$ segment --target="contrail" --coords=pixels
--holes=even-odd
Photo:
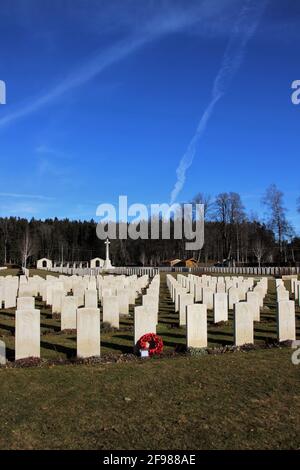
[[[137,51],[147,44],[158,39],[160,37],[187,27],[199,21],[199,17],[195,14],[187,11],[179,17],[164,18],[146,25],[143,31],[139,31],[105,50],[100,52],[77,69],[72,71],[67,77],[51,89],[47,91],[41,96],[33,98],[28,104],[18,108],[0,119],[0,129],[5,126],[16,120],[24,117],[38,110],[73,89],[91,80],[110,66],[116,63]]]
[[[201,118],[196,131],[191,141],[176,170],[177,180],[171,193],[171,205],[175,202],[184,185],[186,177],[186,172],[193,162],[196,152],[198,143],[206,129],[209,120],[217,103],[226,92],[234,76],[238,70],[242,62],[247,44],[253,35],[259,23],[265,8],[269,0],[261,1],[259,0],[253,4],[253,0],[246,0],[233,29],[223,57],[222,63],[213,85],[210,103],[205,110]]]
[[[26,194],[18,193],[14,193],[0,192],[0,197],[11,198],[29,199],[33,199],[44,200],[49,201],[55,199],[52,197],[50,197],[42,195]]]

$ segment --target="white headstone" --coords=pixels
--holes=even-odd
[[[20,310],[29,309],[34,309],[35,307],[35,301],[34,297],[20,297],[18,298],[17,299],[17,309]]]
[[[103,299],[103,322],[107,322],[108,323],[114,328],[119,328],[119,306],[118,297],[116,296],[104,296]]]
[[[46,291],[46,304],[48,305],[52,305],[52,294],[53,286],[51,284],[47,284]]]
[[[151,333],[156,333],[156,316],[153,312],[149,311],[148,307],[143,306],[139,306],[134,308],[134,345],[136,345],[138,341],[144,334]]]
[[[85,290],[85,308],[98,308],[98,295],[97,290],[95,290],[89,289],[91,290]]]
[[[226,286],[224,282],[218,282],[217,285],[217,293],[225,293],[226,291]]]
[[[118,294],[119,310],[120,314],[124,314],[128,315],[129,313],[129,301],[128,294],[126,291],[124,292],[118,292]],[[124,290],[126,289],[122,289]]]
[[[228,321],[228,297],[227,293],[215,293],[214,296],[214,323],[217,323],[223,321]]]
[[[61,322],[61,330],[76,329],[77,325],[76,322],[78,321],[76,320],[77,314],[77,298],[72,296],[65,296],[62,301]]]
[[[10,282],[8,282],[5,284],[4,293],[4,303],[5,309],[14,308],[16,307],[16,303],[17,291],[16,287]]]
[[[289,291],[287,290],[283,287],[278,287],[277,290],[277,301],[279,302],[284,301],[288,301],[289,299]]]
[[[100,309],[96,308],[77,308],[77,356],[80,358],[84,358],[96,356],[100,356]]]
[[[266,294],[266,292],[264,288],[259,285],[257,285],[253,290],[253,292],[257,293],[259,297],[260,307],[263,307],[264,303],[264,298]]]
[[[233,287],[231,287],[228,291],[228,305],[230,310],[233,310],[235,305],[235,304],[239,302],[239,292],[237,288]]]
[[[196,282],[194,290],[195,293],[194,294],[195,302],[202,302],[202,283]]]
[[[76,285],[73,289],[73,294],[77,299],[77,306],[80,307],[84,305],[84,289],[82,285]]]
[[[192,305],[194,302],[194,298],[193,294],[188,294],[182,293],[181,295],[180,293],[179,304],[179,325],[181,326],[186,325],[186,316],[187,308],[186,310],[187,305]]]
[[[155,295],[149,294],[142,296],[142,298],[143,306],[148,307],[156,316],[156,321],[158,324],[158,309],[159,299],[158,295],[154,294]]]
[[[40,310],[36,309],[31,309],[27,310],[16,310],[16,320],[15,343],[15,356],[16,360],[29,357],[40,357]]]
[[[202,303],[206,306],[208,310],[212,310],[213,308],[213,301],[214,297],[215,289],[210,287],[204,287],[202,293]]]
[[[62,305],[62,300],[64,296],[64,294],[63,290],[54,288],[52,290],[52,313],[61,313]]]
[[[186,288],[180,287],[181,286],[176,286],[175,291],[175,312],[179,312],[179,307],[180,295],[187,292]]]
[[[187,347],[199,348],[203,348],[207,347],[207,310],[206,305],[200,304],[187,305]]]
[[[4,300],[4,286],[2,285],[0,285],[0,309],[2,309],[2,305]]]
[[[247,292],[247,302],[250,306],[253,316],[253,320],[256,321],[260,321],[260,298],[258,293],[256,292],[254,292],[250,291],[252,292]]]
[[[282,301],[278,302],[277,309],[277,328],[278,340],[279,342],[289,340],[296,340],[296,331],[295,308],[295,302],[286,300],[287,301]]]
[[[5,343],[1,340],[0,341],[0,365],[6,365],[6,347]]]
[[[247,302],[242,302],[240,303],[235,303],[234,307],[234,341],[236,346],[240,346],[246,344],[253,344],[254,340],[253,321],[253,314]]]
[[[299,293],[300,281],[294,280],[293,285],[295,300],[299,300]]]
[[[102,286],[101,291],[101,301],[104,296],[109,296],[114,295],[114,293],[112,287],[105,286],[107,287]],[[125,293],[125,291],[128,295],[128,292],[123,289],[122,288],[122,293]]]

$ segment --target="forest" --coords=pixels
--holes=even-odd
[[[287,210],[284,206],[284,195],[275,185],[271,185],[266,191],[262,200],[267,216],[263,221],[256,214],[247,214],[240,195],[234,192],[220,193],[213,198],[206,194],[198,193],[191,202],[204,204],[205,226],[204,247],[196,252],[185,250],[185,239],[178,240],[171,236],[171,240],[145,240],[139,239],[111,240],[110,250],[112,262],[116,266],[161,266],[168,260],[194,258],[200,265],[209,264],[217,264],[225,266],[291,266],[300,265],[300,240],[287,217]],[[88,261],[95,257],[105,258],[105,247],[103,241],[98,238],[96,231],[97,224],[96,220],[84,221],[49,219],[41,220],[10,217],[1,217],[0,222],[0,266],[13,265],[26,267],[35,266],[36,260],[45,257],[57,262]],[[300,213],[300,205],[298,200],[298,210]]]

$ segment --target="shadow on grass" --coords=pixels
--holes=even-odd
[[[267,329],[259,328],[255,327],[254,330],[255,335],[257,333],[262,333],[267,335],[270,334],[276,334],[277,332],[276,326],[272,327],[274,328],[265,328]]]
[[[119,353],[121,350],[122,354],[126,354],[134,352],[133,351],[133,346],[129,346],[122,344],[118,344],[110,342],[102,341],[101,342],[101,348],[104,347],[105,347],[108,349],[113,349],[118,351]]]
[[[9,331],[13,334],[15,333],[15,327],[13,326],[7,325],[0,323],[0,329],[4,330]]]
[[[174,342],[166,340],[163,340],[164,346],[167,346],[175,349],[178,345],[181,346],[186,343],[185,338],[182,338],[183,341],[182,342],[178,341],[179,342],[174,341]]]
[[[165,320],[159,319],[159,324],[168,325],[176,324],[179,328],[179,320],[177,319],[173,319]]]
[[[57,332],[61,331],[61,330],[60,326],[54,325],[50,323],[49,324],[47,323],[42,323],[39,325],[43,328],[47,328],[45,329],[50,330]]]
[[[41,315],[44,319],[49,320],[47,319],[52,320],[53,320],[52,315],[52,313],[42,312],[41,310]]]
[[[116,335],[111,338],[116,339],[125,339],[123,340],[133,341],[133,335]]]
[[[208,344],[215,344],[223,346],[230,346],[234,344],[234,342],[233,338],[215,338],[208,335]]]
[[[44,341],[41,341],[41,348],[49,350],[56,352],[63,353],[67,358],[71,358],[75,356],[76,356],[76,348],[73,348],[75,349],[63,345],[51,343],[51,344]]]
[[[7,316],[9,318],[14,320],[15,316],[15,313],[10,311],[1,310],[1,315],[3,316]]]
[[[173,338],[177,338],[179,339],[184,338],[186,337],[184,333],[180,334],[181,333],[172,333],[164,332],[159,334],[161,335],[159,336]]]
[[[7,347],[6,348],[6,356],[7,360],[12,361],[16,360],[15,359],[15,350],[11,348]]]
[[[267,335],[263,334],[264,333],[258,334],[254,333],[254,340],[261,341],[267,341],[271,339],[277,339],[277,335],[275,332],[271,334],[269,332]]]

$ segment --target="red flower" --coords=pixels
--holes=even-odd
[[[160,354],[163,350],[163,341],[161,337],[153,333],[150,333],[143,335],[139,340],[137,344],[139,349],[145,350],[145,349],[149,351],[149,355],[151,356],[156,354]]]

